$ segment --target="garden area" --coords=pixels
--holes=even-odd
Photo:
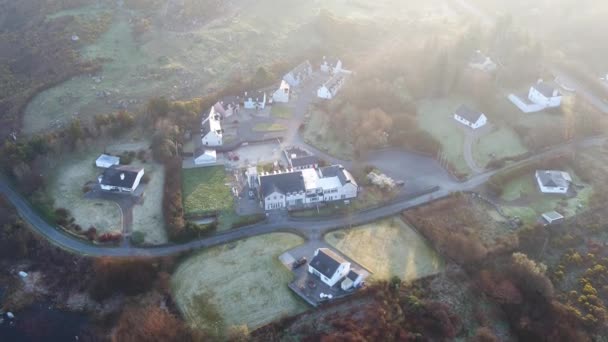
[[[370,281],[388,281],[395,275],[407,282],[438,273],[442,271],[444,266],[444,261],[427,242],[424,238],[398,217],[394,217],[351,229],[332,232],[326,235],[325,239],[329,244],[373,273]]]
[[[182,186],[184,206],[184,211],[186,216],[210,216],[225,211],[234,211],[234,201],[230,185],[230,180],[223,166],[212,166],[203,168],[187,169],[182,170]]]
[[[493,160],[498,160],[504,158],[520,156],[524,154],[528,151],[515,131],[509,127],[498,124],[499,125],[494,125],[492,131],[476,139],[473,145],[473,155],[478,165],[485,168]]]
[[[302,135],[306,143],[311,145],[320,150],[324,151],[337,158],[345,160],[349,160],[353,158],[354,154],[353,146],[342,141],[330,130],[326,114],[319,110],[315,110],[308,114],[307,114],[305,126]]]
[[[245,326],[251,330],[285,316],[297,314],[306,310],[306,305],[291,292],[287,285],[292,280],[293,274],[279,262],[278,256],[284,252],[303,243],[303,239],[294,235],[283,233],[275,233],[239,241],[205,250],[186,259],[181,263],[173,275],[171,281],[172,291],[177,305],[187,321],[192,325],[207,332],[219,339],[233,326]]]
[[[271,115],[276,118],[279,119],[291,119],[293,115],[292,110],[291,108],[284,105],[278,104],[274,104],[271,109]]]
[[[255,132],[278,132],[283,131],[287,129],[287,127],[281,123],[258,123],[253,126],[252,130]]]
[[[145,174],[150,179],[145,186],[145,190],[143,203],[133,207],[133,220],[132,233],[139,232],[143,235],[143,243],[152,245],[165,243],[168,241],[164,222],[162,206],[162,198],[165,174],[163,165],[153,162],[149,162],[145,164],[139,163],[133,163],[137,166],[143,166],[145,169]]]

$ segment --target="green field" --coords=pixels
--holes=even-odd
[[[132,164],[144,167],[145,173],[150,179],[149,183],[144,185],[145,189],[144,199],[142,204],[133,207],[133,221],[132,232],[140,231],[144,233],[144,242],[147,244],[162,244],[168,241],[166,234],[165,225],[163,217],[162,204],[163,190],[165,174],[163,165],[154,162],[142,163],[137,161]]]
[[[478,165],[484,167],[493,159],[499,159],[507,157],[511,157],[523,154],[528,151],[521,141],[518,135],[510,128],[503,126],[499,126],[498,128],[487,134],[477,139],[473,146],[473,155]]]
[[[247,325],[251,330],[285,316],[303,312],[307,307],[288,288],[288,283],[292,280],[293,274],[279,262],[278,256],[287,250],[303,243],[303,239],[294,235],[283,233],[276,233],[243,240],[226,245],[210,248],[184,260],[173,275],[171,281],[175,302],[188,323],[197,328],[209,331],[220,339],[230,326]]]
[[[305,141],[309,144],[320,150],[324,151],[333,156],[341,159],[348,160],[352,159],[354,155],[353,147],[352,144],[341,142],[329,128],[326,118],[326,114],[320,111],[313,111],[307,120],[303,134],[302,134]]]
[[[234,207],[233,197],[231,191],[231,187],[228,185],[230,181],[223,166],[214,166],[210,167],[191,169],[184,169],[182,172],[183,181],[182,186],[185,216],[200,216],[213,214],[224,211],[232,211]]]
[[[255,132],[275,132],[284,131],[287,129],[286,126],[280,123],[259,123],[255,125],[254,126],[252,130]]]
[[[292,109],[286,106],[286,105],[274,104],[271,110],[271,115],[276,118],[283,119],[289,119],[293,116]]]
[[[399,218],[395,217],[352,229],[333,232],[328,234],[325,238],[328,243],[350,258],[359,263],[373,272],[371,280],[388,280],[393,276],[399,276],[402,280],[409,281],[441,272],[444,267],[444,261],[426,241],[423,237]]]
[[[428,132],[440,142],[442,146],[445,158],[454,165],[457,172],[467,174],[471,171],[465,162],[463,149],[465,137],[464,126],[461,128],[457,122],[453,119],[453,113],[458,107],[466,102],[459,98],[442,98],[444,99],[425,100],[418,104],[418,121],[420,128]]]

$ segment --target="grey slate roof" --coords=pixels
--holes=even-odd
[[[358,277],[360,274],[355,270],[351,269],[348,274],[347,277],[349,279],[354,282]]]
[[[350,182],[356,185],[356,183],[350,174],[346,172],[343,166],[339,165],[332,165],[334,166],[329,166],[321,168],[320,171],[324,178],[329,177],[338,177],[342,185]]]
[[[310,265],[315,269],[328,278],[331,278],[342,263],[346,262],[346,260],[331,250],[327,248],[320,248],[317,255],[310,261]]]
[[[289,73],[291,73],[294,75],[305,73],[307,74],[310,68],[312,67],[309,61],[307,60],[303,62],[290,71]]]
[[[548,98],[553,97],[553,92],[557,89],[547,83],[543,82],[540,82],[532,86],[536,89],[536,90]],[[561,95],[558,90],[558,96],[560,96]]]
[[[201,137],[202,137],[206,136],[211,130],[209,117],[202,122],[201,131]]]
[[[305,191],[305,186],[303,177],[301,172],[282,173],[263,176],[260,177],[260,185],[263,196],[266,197],[276,191],[283,194],[292,193],[296,193],[301,191]]]
[[[570,183],[567,179],[564,178],[562,172],[558,171],[548,171],[542,170],[544,171],[537,171],[537,175],[540,182],[543,186],[548,187],[568,187]]]
[[[108,186],[112,186],[124,188],[132,188],[139,172],[142,168],[138,168],[126,166],[113,166],[104,170],[101,179],[100,184]],[[124,174],[124,179],[121,179],[121,174]]]
[[[456,110],[455,114],[456,114],[461,117],[472,123],[473,123],[477,122],[483,113],[477,111],[472,109],[466,105],[462,105]]]
[[[298,167],[318,164],[319,158],[311,154],[308,151],[295,147],[285,150],[286,156],[290,163],[292,167]]]
[[[227,106],[231,105],[234,107],[235,107],[241,103],[243,99],[238,96],[224,96],[220,101],[220,102],[223,106],[224,110],[225,109],[229,108]]]

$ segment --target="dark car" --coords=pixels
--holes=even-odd
[[[293,269],[296,269],[303,265],[307,263],[307,259],[306,257],[302,257],[298,259],[293,263]]]

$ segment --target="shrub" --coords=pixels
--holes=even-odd
[[[130,237],[131,242],[135,245],[142,245],[145,241],[145,232],[140,231],[136,231],[132,233]]]

